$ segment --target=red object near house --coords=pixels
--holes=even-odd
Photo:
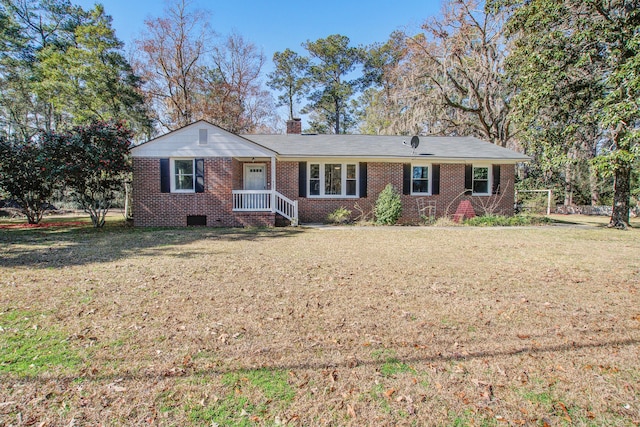
[[[469,200],[462,200],[459,204],[454,215],[453,220],[457,223],[461,222],[465,219],[474,218],[476,215],[471,203]]]

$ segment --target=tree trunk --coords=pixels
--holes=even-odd
[[[567,206],[573,205],[573,168],[571,163],[567,163],[565,167],[565,178],[564,205]]]
[[[335,106],[335,134],[340,134],[340,113],[338,101],[336,99]]]
[[[615,170],[614,196],[612,214],[608,227],[612,227],[626,229],[629,225],[630,193],[631,171],[631,165],[625,164],[620,166]]]
[[[132,187],[131,189],[132,184],[129,182],[125,182],[124,186],[125,190],[125,203],[124,214],[125,220],[130,220],[133,218],[132,213]]]
[[[289,120],[293,120],[294,116],[293,111],[293,96],[291,93],[289,96]]]
[[[594,167],[590,165],[589,170],[589,180],[591,204],[593,206],[598,206],[600,200],[600,196],[598,188],[598,179],[596,171]]]

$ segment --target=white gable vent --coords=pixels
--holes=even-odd
[[[208,142],[208,130],[206,129],[199,129],[199,138],[198,145],[206,145]]]

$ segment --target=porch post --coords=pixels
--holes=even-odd
[[[271,159],[271,208],[272,212],[276,212],[276,160],[275,156],[272,156]]]

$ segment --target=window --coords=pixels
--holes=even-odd
[[[356,196],[357,181],[356,174],[356,164],[347,164],[346,183],[346,196]]]
[[[356,164],[328,163],[309,163],[308,183],[309,187],[309,196],[327,197],[357,197],[358,187],[358,169]]]
[[[166,158],[161,158],[159,162],[160,170],[160,193],[203,193],[205,189],[205,159],[181,158],[174,159]]]
[[[311,164],[310,167],[309,194],[313,196],[320,196],[320,164]]]
[[[412,166],[412,194],[430,194],[429,183],[429,166]]]
[[[172,159],[172,192],[195,192],[195,168],[193,159]]]
[[[477,167],[473,166],[473,177],[472,190],[474,195],[486,195],[490,194],[489,167]]]
[[[325,182],[324,195],[342,195],[342,164],[325,164],[324,173],[325,171]]]

